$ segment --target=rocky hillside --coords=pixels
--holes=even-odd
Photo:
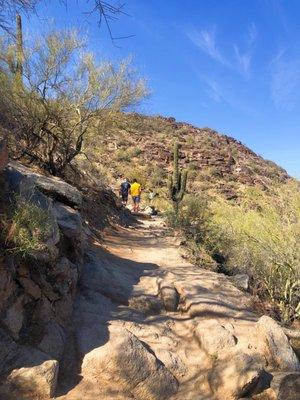
[[[140,220],[128,228],[120,227],[122,221],[129,222],[129,217],[123,209],[117,206],[113,192],[80,185],[79,189],[60,179],[42,174],[17,162],[9,162],[4,143],[0,141],[1,219],[0,288],[0,400],[47,400],[54,397],[63,400],[94,399],[113,400],[179,400],[183,397],[189,400],[236,400],[246,397],[253,400],[298,400],[300,380],[300,364],[288,338],[299,337],[299,332],[291,331],[287,334],[272,318],[258,315],[253,309],[253,298],[245,286],[240,290],[238,281],[213,272],[202,270],[182,258],[179,245],[160,216],[153,220]],[[119,223],[99,237],[98,231],[110,217]]]
[[[253,186],[266,189],[275,184],[286,182],[289,178],[285,170],[281,168],[271,161],[267,161],[233,138],[219,133],[209,128],[198,128],[186,123],[178,122],[173,118],[166,118],[159,116],[146,116],[134,113],[130,114],[119,113],[107,120],[111,122],[101,122],[96,129],[102,135],[93,135],[92,145],[92,151],[87,150],[93,160],[100,168],[100,172],[105,168],[113,178],[126,174],[130,176],[136,175],[148,189],[160,187],[171,167],[172,145],[176,139],[182,144],[181,153],[181,164],[189,170],[190,183],[189,190],[194,192],[205,191],[214,194],[221,194],[228,199],[235,199],[240,195],[245,186]]]

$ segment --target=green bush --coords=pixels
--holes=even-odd
[[[169,223],[173,226],[181,229],[192,242],[190,246],[194,258],[198,259],[197,263],[205,267],[207,255],[220,264],[229,273],[247,272],[259,288],[261,295],[266,296],[280,306],[282,320],[289,322],[300,317],[300,196],[299,185],[296,181],[278,188],[269,194],[254,188],[245,190],[243,200],[240,204],[232,204],[221,199],[211,201],[197,196],[187,196],[179,212],[178,217],[171,213],[168,214]],[[205,255],[204,260],[201,254]]]
[[[229,268],[243,270],[251,275],[261,285],[272,300],[280,305],[282,318],[287,321],[300,317],[300,193],[297,184],[291,184],[280,188],[271,196],[255,191],[248,193],[249,197],[239,206],[230,205],[223,202],[214,205],[214,216],[213,221],[215,236],[215,244],[219,253],[223,255]]]
[[[51,234],[52,224],[52,218],[50,214],[25,199],[19,198],[16,203],[15,209],[12,213],[11,217],[5,218],[3,223],[5,239],[6,243],[9,244],[10,251],[26,256],[34,252],[41,251],[47,248],[46,243]]]

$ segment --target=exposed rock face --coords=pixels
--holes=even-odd
[[[11,177],[11,179],[16,181],[20,175],[22,179],[26,178],[31,181],[33,186],[37,188],[42,192],[56,199],[71,205],[80,207],[82,204],[82,196],[80,192],[74,187],[70,185],[62,180],[58,178],[52,177],[48,177],[34,172],[28,168],[19,163],[15,162],[10,162],[8,166],[8,173]]]
[[[300,371],[300,363],[297,357],[289,343],[288,339],[284,333],[281,327],[271,318],[267,316],[262,316],[259,320],[257,324],[257,328],[262,340],[262,350],[265,354],[270,364],[279,369],[285,371]]]
[[[227,363],[217,361],[209,377],[211,387],[218,400],[236,400],[242,397],[254,388],[258,381],[262,372],[262,366],[256,362],[255,359],[246,354],[241,353],[227,359]]]
[[[80,207],[82,200],[80,192],[75,188],[59,179],[46,177],[36,173],[18,163],[10,163],[3,172],[5,201],[13,206],[23,199],[49,215],[48,233],[41,250],[29,252],[26,259],[8,255],[5,260],[0,262],[0,322],[5,331],[0,331],[0,384],[18,398],[49,398],[54,395],[56,386],[59,363],[63,353],[76,291],[78,278],[82,267],[84,243],[85,239],[80,214],[69,205]],[[66,201],[67,205],[54,200]]]
[[[153,353],[149,352],[140,340],[130,332],[119,326],[109,326],[109,342],[93,350],[85,356],[83,361],[82,370],[85,379],[95,381],[101,381],[102,385],[106,385],[120,392],[127,392],[133,394],[134,398],[142,400],[162,400],[168,398],[177,391],[178,384],[176,379],[155,356]]]

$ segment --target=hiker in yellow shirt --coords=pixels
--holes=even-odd
[[[133,183],[131,185],[130,189],[130,193],[132,197],[133,203],[133,210],[134,212],[138,212],[139,210],[139,205],[141,198],[141,186],[137,181],[137,179],[133,179]]]

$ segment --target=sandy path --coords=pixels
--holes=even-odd
[[[204,400],[213,399],[207,378],[214,360],[214,355],[206,354],[200,347],[194,336],[194,327],[204,319],[212,318],[230,326],[239,337],[239,345],[242,350],[251,353],[255,348],[255,337],[249,334],[256,320],[256,316],[249,309],[249,297],[238,290],[223,276],[197,268],[182,258],[176,240],[169,236],[162,220],[158,219],[139,221],[139,225],[134,229],[121,228],[105,235],[104,245],[94,242],[88,252],[85,266],[76,300],[72,330],[60,376],[60,388],[57,399],[71,400],[118,399],[133,399],[132,395],[116,392],[112,394],[98,382],[94,384],[85,381],[80,369],[82,360],[92,349],[102,346],[110,340],[107,330],[107,325],[115,324],[126,328],[149,346],[156,356],[172,373],[180,383],[178,393],[169,399]],[[162,281],[174,286],[180,295],[180,304],[177,312],[166,312],[160,308],[159,289],[158,283]]]

